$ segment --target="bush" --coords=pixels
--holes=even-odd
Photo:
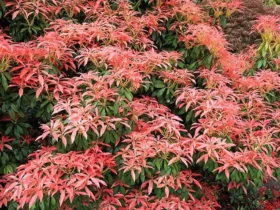
[[[279,131],[280,126],[279,87],[279,42],[280,38],[279,23],[277,17],[260,17],[253,29],[262,34],[261,46],[253,46],[239,54],[231,54],[222,31],[227,19],[233,12],[242,8],[241,1],[231,0],[221,1],[211,0],[205,1],[177,0],[135,1],[118,0],[90,1],[78,0],[46,1],[1,1],[1,16],[8,26],[2,28],[0,36],[1,112],[0,130],[1,134],[0,147],[1,168],[0,206],[6,206],[10,209],[195,209],[225,209],[229,204],[234,209],[254,209],[258,207],[257,197],[249,196],[268,179],[279,179]]]

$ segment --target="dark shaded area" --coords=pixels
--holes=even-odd
[[[0,28],[4,28],[8,26],[9,26],[9,24],[8,20],[4,18],[0,18]]]

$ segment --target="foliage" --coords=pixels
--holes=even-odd
[[[231,204],[235,209],[246,208],[249,203],[257,202],[257,198],[251,196],[267,179],[280,179],[279,160],[280,104],[279,99],[279,62],[280,38],[278,17],[260,17],[254,28],[262,37],[262,45],[252,46],[240,54],[230,53],[228,44],[221,30],[226,20],[234,11],[242,9],[241,1],[225,0],[209,0],[205,1],[177,0],[136,1],[132,0],[100,1],[71,0],[51,1],[6,0],[1,3],[0,17],[9,24],[1,29],[0,40],[0,106],[0,155],[1,165],[0,206],[6,206],[10,209],[164,209],[219,209]]]
[[[258,49],[258,60],[256,63],[258,68],[270,68],[278,70],[279,66],[279,61],[280,43],[279,36],[280,38],[279,25],[279,19],[278,17],[270,16],[260,16],[257,21],[257,23],[253,26],[253,30],[259,32],[262,38],[262,42]]]
[[[265,0],[264,3],[265,5],[270,6],[280,5],[280,1],[278,0]]]
[[[268,209],[266,210],[278,209],[280,206],[280,202],[279,189],[275,188],[277,187],[269,188],[268,188],[264,186],[260,188],[259,189],[259,195],[260,201],[259,199],[260,205],[259,209]]]

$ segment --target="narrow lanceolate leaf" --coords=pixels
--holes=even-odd
[[[64,190],[60,190],[60,197],[59,201],[60,205],[61,206],[65,200],[65,191]]]
[[[2,85],[5,91],[7,91],[8,87],[8,85],[7,78],[3,75],[5,74],[1,74],[1,79]]]
[[[35,203],[37,199],[38,195],[34,194],[36,195],[33,195],[29,202],[29,208],[31,208]]]
[[[133,170],[131,170],[131,175],[134,182],[135,182],[136,178],[135,171]]]
[[[124,93],[126,97],[129,101],[132,101],[133,97],[132,93],[128,90],[125,90]]]

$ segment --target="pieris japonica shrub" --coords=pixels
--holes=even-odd
[[[280,24],[279,17],[273,16],[260,16],[257,21],[255,25],[253,26],[253,30],[261,34],[262,42],[257,51],[258,51],[258,60],[256,63],[258,68],[270,68],[278,70],[279,69],[280,57],[279,55],[280,51],[280,30],[279,28]]]
[[[6,206],[10,209],[100,209],[104,210],[123,209],[204,209],[220,209],[231,204],[236,210],[245,206],[254,210],[255,206],[244,204],[245,199],[268,179],[280,179],[279,160],[280,105],[279,100],[279,24],[276,17],[260,17],[254,28],[262,37],[262,45],[249,47],[246,51],[233,55],[220,27],[233,12],[242,8],[241,1],[223,0],[192,1],[188,0],[157,0],[153,1],[103,0],[92,1],[76,0],[48,1],[6,0],[1,3],[1,17],[9,24],[1,29],[0,38],[0,99],[1,106],[0,133],[0,174],[0,206]]]

